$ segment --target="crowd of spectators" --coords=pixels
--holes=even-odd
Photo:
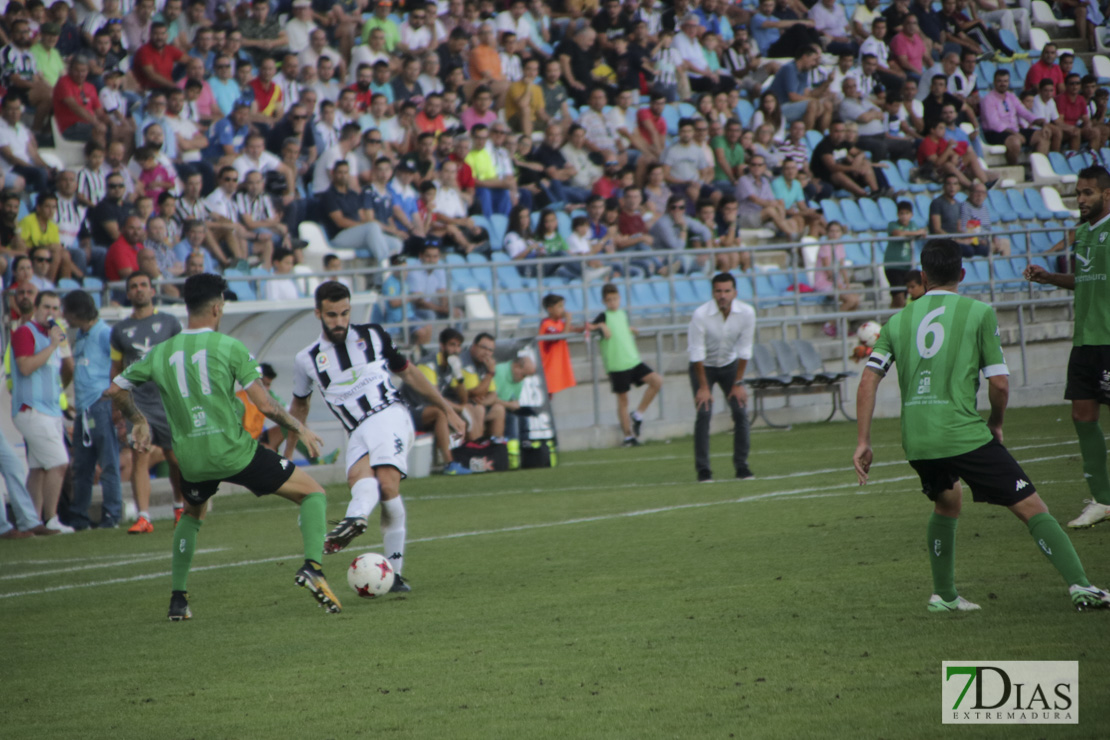
[[[987,57],[1006,62],[1025,56],[1000,36],[1029,47],[1029,9],[1000,0],[945,0],[937,11],[925,0],[865,1],[848,12],[839,1],[760,0],[756,6],[713,0],[504,1],[266,0],[222,4],[193,0],[81,0],[73,2],[10,1],[0,17],[0,169],[3,179],[0,255],[7,285],[13,284],[13,258],[41,246],[50,252],[43,280],[120,280],[139,268],[155,279],[181,277],[198,251],[205,271],[259,267],[303,261],[296,226],[306,219],[320,223],[333,246],[379,262],[400,254],[418,257],[426,240],[463,254],[490,252],[489,218],[508,215],[514,231],[504,245],[511,259],[565,255],[593,258],[586,265],[554,267],[566,276],[615,271],[605,254],[738,245],[740,228],[765,227],[788,239],[824,235],[827,225],[813,203],[838,193],[859,197],[892,194],[880,162],[913,158],[924,178],[955,176],[962,189],[999,179],[980,164],[983,143],[1003,145],[1010,165],[1026,150],[1100,150],[1110,137],[1105,88],[1071,71],[1076,58],[1047,43],[1022,81],[1000,66],[986,91],[976,90],[976,64]],[[548,208],[585,211],[587,222],[552,238],[536,215]],[[1063,3],[1084,40],[1102,23],[1097,3]],[[635,274],[684,270],[707,261],[679,257],[634,259]],[[83,145],[83,165],[67,169],[41,150],[50,145]],[[747,267],[751,259],[722,252],[715,268]],[[670,108],[681,102],[691,104],[676,126]],[[741,121],[740,97],[749,99],[755,114]]]
[[[982,165],[983,145],[1003,146],[1008,164],[1020,164],[1024,151],[1100,151],[1110,138],[1106,88],[1074,71],[1076,57],[1047,43],[1035,61],[1009,43],[1030,49],[1030,14],[1025,0],[943,0],[938,11],[927,0],[864,0],[849,13],[839,0],[760,0],[757,5],[711,0],[410,0],[395,5],[391,0],[56,0],[8,0],[0,13],[0,267],[12,311],[15,384],[44,368],[67,381],[74,371],[51,322],[64,311],[82,332],[98,326],[89,304],[61,305],[60,293],[91,278],[118,282],[140,272],[155,281],[229,269],[289,275],[303,258],[298,224],[317,221],[333,247],[379,263],[419,260],[407,274],[381,280],[383,320],[393,324],[409,309],[415,343],[423,345],[456,315],[441,262],[447,253],[489,254],[494,216],[507,218],[502,248],[522,273],[604,281],[627,270],[631,277],[752,268],[751,254],[741,248],[741,229],[767,228],[790,242],[809,235],[821,241],[813,282],[848,311],[859,304],[841,244],[856,224],[827,222],[818,204],[827,197],[894,197],[886,161],[913,159],[917,177],[944,183],[924,223],[914,223],[912,206],[900,202],[884,260],[897,304],[912,263],[912,240],[926,234],[963,233],[967,254],[1008,254],[1009,243],[992,235],[986,190],[1001,178]],[[26,531],[53,521],[58,455],[49,445],[36,451],[32,496],[38,510],[17,524]],[[1058,2],[1086,43],[1105,22],[1097,2]],[[282,301],[301,295],[296,280],[264,280],[260,298]],[[987,89],[978,89],[979,64],[988,59],[998,64]],[[30,409],[56,419],[52,389]],[[154,283],[165,300],[177,295],[173,284]],[[1013,79],[1021,61],[1030,62],[1025,79]],[[331,256],[328,271],[348,266]]]

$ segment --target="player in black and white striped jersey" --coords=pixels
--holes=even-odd
[[[343,520],[325,536],[325,553],[336,553],[367,529],[367,520],[380,498],[382,506],[381,524],[385,553],[397,575],[393,591],[411,590],[401,577],[405,542],[405,511],[398,487],[407,473],[407,453],[415,438],[411,418],[390,378],[395,373],[447,416],[449,425],[461,434],[466,426],[427,378],[395,348],[389,334],[376,324],[350,324],[350,290],[340,283],[331,281],[322,284],[315,290],[316,314],[322,325],[322,336],[295,356],[293,398],[289,413],[302,421],[307,418],[312,390],[318,386],[331,412],[339,419],[350,436],[346,453],[347,479],[353,496]],[[297,441],[296,434],[288,435],[285,454],[291,456]]]

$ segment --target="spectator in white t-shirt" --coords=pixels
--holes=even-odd
[[[273,279],[264,281],[262,292],[265,301],[282,302],[294,300],[303,297],[294,279],[289,278],[285,279]],[[263,260],[263,267],[272,270],[272,275],[291,275],[294,267],[294,256],[292,251],[284,248],[278,248],[273,251],[271,260]]]

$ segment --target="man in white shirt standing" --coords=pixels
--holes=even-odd
[[[750,445],[748,417],[746,413],[747,393],[743,380],[747,364],[752,355],[755,330],[755,311],[750,305],[737,299],[735,278],[729,273],[719,273],[712,278],[712,300],[698,307],[691,318],[688,329],[689,372],[697,411],[695,427],[695,463],[699,482],[712,481],[709,451],[709,431],[713,403],[712,388],[719,385],[731,410],[734,426],[733,463],[737,479],[746,480],[754,477],[747,463]]]

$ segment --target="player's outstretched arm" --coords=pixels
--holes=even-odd
[[[466,430],[466,424],[442,396],[436,388],[416,365],[410,363],[399,374],[405,383],[410,385],[423,397],[442,411],[446,416],[450,427],[458,434],[464,434]]]
[[[144,452],[150,449],[151,433],[147,420],[135,404],[130,390],[126,389],[115,383],[111,383],[103,395],[111,399],[114,407],[126,419],[132,423],[132,444],[134,449],[139,452]]]
[[[301,398],[294,395],[289,411],[292,416],[303,424],[307,424],[307,418],[310,408],[311,396]],[[286,458],[291,459],[299,439],[299,434],[295,431],[288,431],[286,439],[286,444],[284,454]]]
[[[869,471],[873,458],[871,443],[871,427],[878,385],[881,381],[883,376],[879,373],[870,369],[865,369],[862,374],[857,393],[857,447],[853,457],[853,463],[860,485],[864,485],[868,481]]]
[[[295,418],[286,410],[274,402],[260,380],[256,380],[245,389],[249,398],[264,415],[291,433],[295,432],[304,443],[309,453],[309,457],[318,457],[322,446],[322,439],[306,427],[302,422]]]
[[[1043,267],[1031,264],[1025,269],[1023,274],[1026,280],[1036,283],[1053,285],[1057,287],[1069,290],[1075,290],[1075,274],[1054,273],[1050,272]]]

